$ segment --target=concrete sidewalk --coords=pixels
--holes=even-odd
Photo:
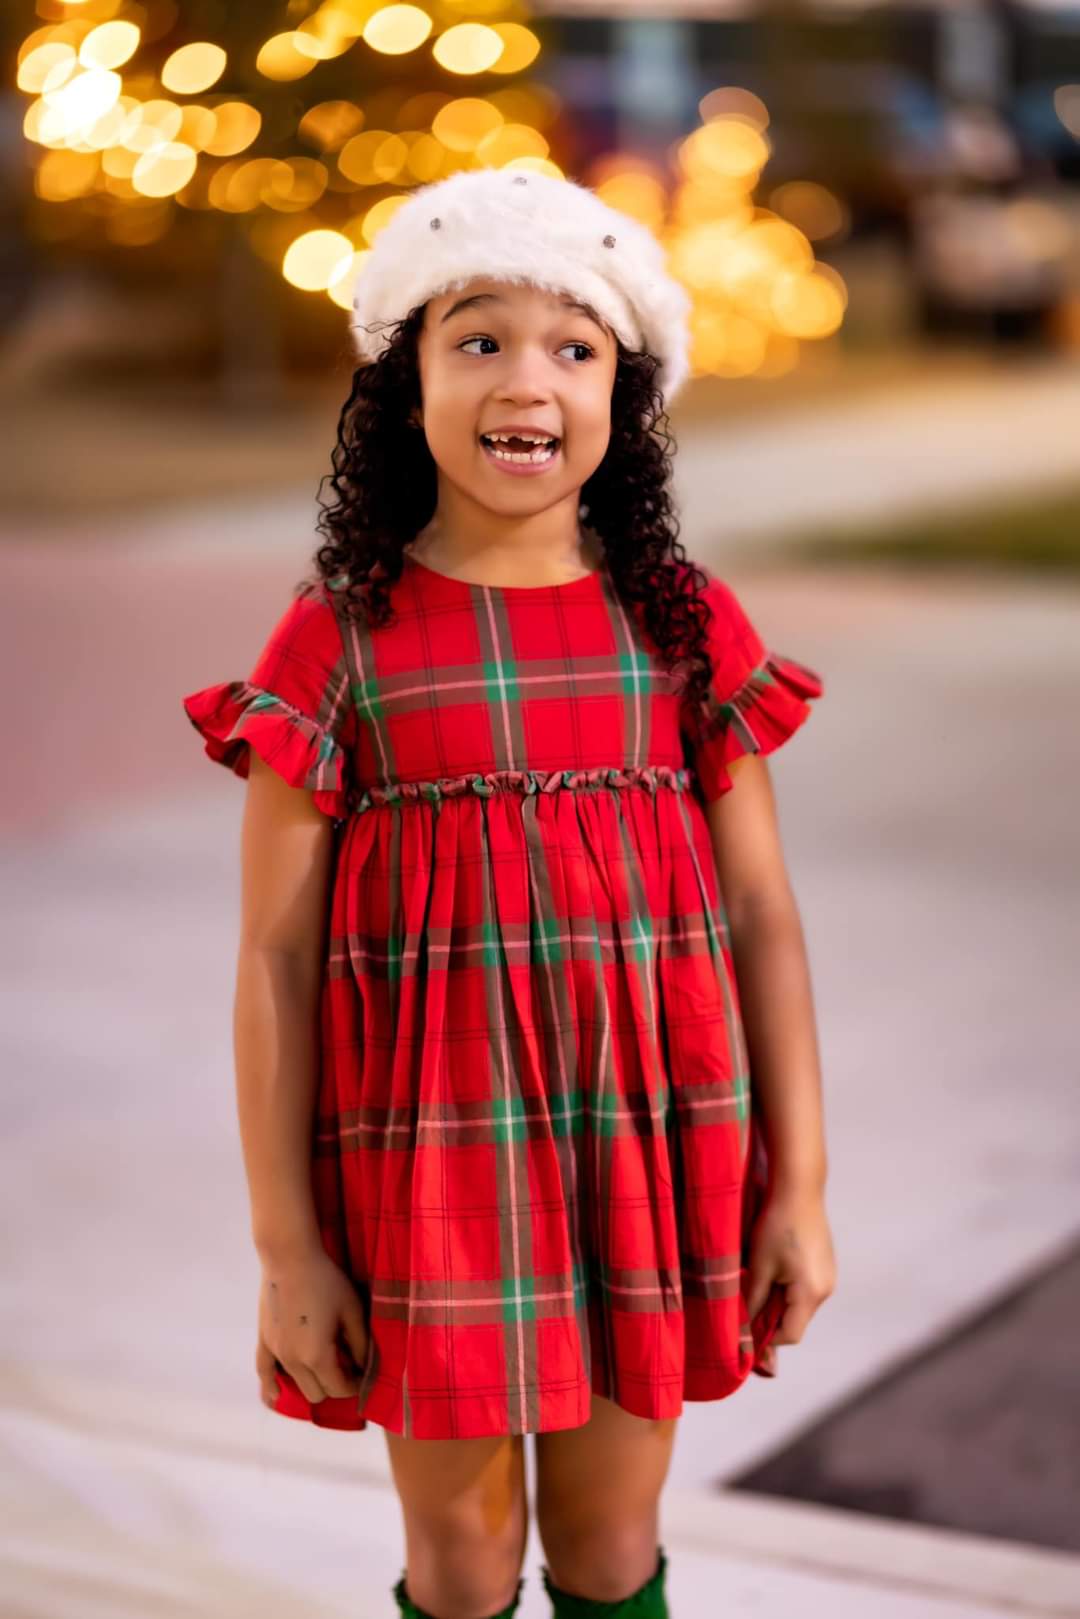
[[[395,1610],[389,1590],[402,1570],[400,1517],[379,1429],[355,1437],[315,1432],[253,1406],[246,1411],[188,1397],[172,1397],[166,1406],[126,1385],[4,1366],[0,1451],[4,1458],[5,1615],[20,1619],[175,1619],[207,1615],[232,1619],[387,1619]],[[662,1501],[661,1537],[669,1559],[668,1594],[673,1619],[713,1619],[716,1614],[778,1619],[796,1612],[814,1619],[985,1619],[1006,1614],[1075,1616],[1078,1559],[1009,1542],[917,1529],[803,1504],[668,1486]],[[551,1611],[539,1578],[544,1552],[531,1525],[520,1619],[546,1619]],[[535,1492],[532,1442],[526,1448],[529,1494]]]

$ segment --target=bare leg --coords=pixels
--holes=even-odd
[[[522,1435],[462,1440],[417,1440],[384,1430],[394,1482],[402,1506],[406,1553],[406,1589],[411,1602],[438,1619],[485,1619],[507,1607],[515,1595],[525,1552],[528,1516]]]
[[[584,1427],[536,1434],[537,1480],[537,1527],[553,1583],[568,1593],[598,1601],[619,1601],[637,1591],[656,1571],[658,1559],[658,1507],[660,1492],[669,1470],[677,1419],[651,1420],[632,1415],[611,1401],[593,1393],[591,1419]]]

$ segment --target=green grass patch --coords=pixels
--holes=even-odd
[[[789,549],[793,556],[829,563],[888,561],[920,568],[971,565],[1080,575],[1080,489],[1068,489],[1040,499],[1034,497],[1003,499],[932,515],[895,521],[861,534],[814,528]]]

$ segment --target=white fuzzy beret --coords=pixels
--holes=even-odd
[[[558,293],[568,293],[590,304],[629,350],[647,349],[660,362],[654,381],[668,406],[688,373],[688,293],[667,271],[663,246],[643,224],[605,203],[588,187],[565,178],[505,169],[464,170],[414,191],[377,235],[357,277],[350,327],[358,356],[363,363],[377,358],[390,340],[390,328],[417,306],[478,276],[527,283]]]

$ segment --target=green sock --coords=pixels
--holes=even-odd
[[[393,1590],[393,1594],[404,1619],[434,1619],[434,1617],[416,1605],[406,1593],[406,1574],[404,1570]],[[518,1580],[517,1590],[509,1605],[490,1617],[490,1619],[511,1619],[520,1603],[524,1581],[524,1576]]]
[[[586,1598],[560,1590],[554,1584],[546,1567],[541,1570],[544,1587],[551,1599],[555,1619],[669,1619],[664,1587],[667,1559],[662,1546],[658,1551],[658,1562],[655,1572],[638,1590],[625,1598],[607,1601]]]

